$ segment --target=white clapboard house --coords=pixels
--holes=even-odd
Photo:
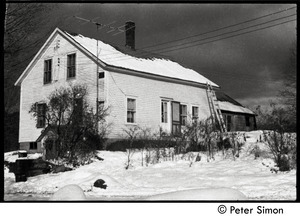
[[[87,100],[90,106],[96,107],[97,92],[98,90],[99,101],[110,107],[109,115],[107,119],[107,123],[112,123],[108,139],[119,139],[124,133],[124,128],[137,125],[141,127],[146,127],[157,131],[160,127],[164,130],[171,133],[177,130],[192,118],[205,119],[210,116],[207,94],[207,83],[211,84],[220,100],[219,105],[224,115],[224,120],[227,125],[228,130],[252,130],[255,126],[255,117],[254,113],[220,91],[219,86],[195,71],[168,59],[156,57],[147,58],[134,49],[135,24],[131,22],[126,22],[126,47],[121,50],[115,47],[98,40],[98,55],[97,51],[97,40],[80,35],[66,32],[56,28],[18,79],[14,85],[21,86],[19,136],[20,149],[32,152],[42,152],[41,132],[47,127],[44,120],[35,119],[28,111],[33,103],[38,103],[38,107],[43,113],[43,105],[51,92],[62,86],[67,86],[71,83],[86,84],[89,93]],[[97,89],[97,78],[99,83]],[[97,67],[99,70],[97,75]]]

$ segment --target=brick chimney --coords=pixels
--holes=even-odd
[[[127,21],[125,24],[126,37],[126,41],[125,46],[131,48],[129,49],[135,50],[135,23],[131,21]]]

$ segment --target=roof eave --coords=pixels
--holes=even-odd
[[[32,60],[28,65],[21,75],[15,83],[14,85],[16,86],[20,86],[22,82],[28,73],[30,69],[39,56],[44,50],[52,39],[54,38],[55,34],[59,34],[71,43],[88,56],[92,60],[97,64],[98,64],[103,68],[107,67],[106,66],[106,64],[100,60],[97,61],[97,57],[95,56],[69,36],[63,31],[58,28],[56,28],[44,44],[37,53]]]
[[[58,28],[56,28],[48,38],[47,40],[37,53],[28,65],[16,82],[13,84],[16,86],[20,86],[22,82],[28,73],[29,70],[38,57],[47,46],[49,42],[53,39],[54,36],[57,32],[62,33],[62,31]]]
[[[182,84],[199,87],[207,87],[206,84],[198,82],[186,80],[160,75],[154,74],[147,72],[134,70],[116,66],[110,65],[105,65],[107,66],[103,69],[110,71],[119,73],[123,73],[131,75],[133,75],[146,78],[172,82]],[[217,89],[220,89],[220,86],[211,85],[213,86]]]

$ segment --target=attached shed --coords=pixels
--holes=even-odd
[[[255,113],[250,110],[251,109],[246,108],[236,101],[223,92],[217,89],[216,94],[217,98],[223,117],[227,130],[228,131],[247,131],[256,130],[256,124]]]

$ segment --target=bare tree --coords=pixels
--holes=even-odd
[[[66,88],[62,87],[51,93],[48,98],[49,102],[45,103],[45,113],[40,113],[37,108],[37,103],[33,103],[29,112],[36,118],[43,118],[47,123],[46,125],[54,130],[56,135],[57,157],[66,158],[69,163],[77,163],[75,159],[81,155],[88,154],[100,148],[106,135],[101,130],[102,134],[98,134],[98,128],[101,123],[105,122],[105,119],[108,114],[108,108],[99,107],[99,113],[97,116],[91,107],[90,108],[86,100],[87,92],[87,88],[82,85],[75,85]]]
[[[285,111],[287,116],[288,116],[291,128],[295,128],[290,130],[296,131],[296,80],[297,70],[296,72],[297,64],[297,54],[296,47],[297,49],[296,42],[291,46],[293,46],[290,50],[290,56],[289,61],[286,67],[284,84],[284,88],[279,92],[279,100],[285,107]]]
[[[59,19],[49,15],[57,8],[57,4],[35,3],[19,3],[6,3],[4,26],[4,80],[4,106],[6,112],[10,112],[18,110],[18,103],[19,89],[13,86],[18,77],[35,54],[41,45],[46,40],[46,36],[52,31],[59,21]]]

